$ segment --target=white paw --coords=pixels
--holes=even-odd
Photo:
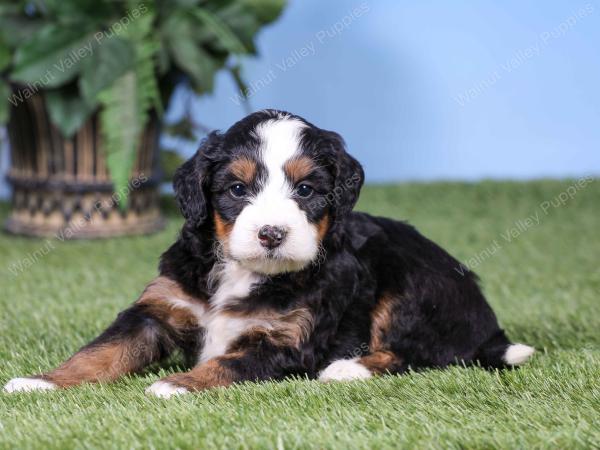
[[[347,381],[359,379],[366,379],[371,377],[372,375],[371,371],[358,362],[358,358],[352,359],[344,359],[335,361],[325,368],[319,375],[319,381]]]
[[[527,361],[533,354],[536,350],[534,348],[523,344],[511,344],[507,349],[503,357],[503,359],[506,364],[515,366],[520,365]]]
[[[157,381],[145,390],[146,394],[151,395],[162,398],[168,398],[174,395],[179,395],[184,394],[190,392],[185,388],[176,386],[168,382],[162,381]]]
[[[16,392],[27,392],[41,390],[52,390],[58,388],[55,384],[44,380],[33,378],[14,378],[9,381],[4,387],[4,391],[9,393]]]

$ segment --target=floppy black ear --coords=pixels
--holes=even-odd
[[[356,159],[346,152],[345,145],[342,137],[338,134],[334,132],[326,132],[326,138],[329,143],[329,159],[334,177],[334,200],[332,207],[334,225],[343,219],[353,208],[357,202],[364,179],[364,172],[362,166]]]
[[[203,142],[197,152],[175,172],[173,184],[176,200],[180,210],[186,221],[196,227],[201,226],[207,219],[209,212],[209,191],[211,167],[219,150],[221,141],[220,135],[214,132]]]

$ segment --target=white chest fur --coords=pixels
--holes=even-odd
[[[205,333],[204,346],[199,362],[204,362],[210,359],[224,354],[231,343],[245,331],[256,326],[269,326],[259,319],[233,317],[222,309],[232,302],[245,297],[250,293],[252,286],[260,281],[261,276],[242,268],[236,262],[227,262],[219,275],[217,290],[210,300],[211,309],[202,321]]]

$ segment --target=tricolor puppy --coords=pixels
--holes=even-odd
[[[147,393],[163,397],[254,380],[279,380],[290,375],[306,375],[323,381],[362,379],[381,374],[466,363],[479,363],[485,367],[499,368],[522,364],[533,354],[533,348],[520,344],[510,344],[481,292],[475,274],[462,269],[459,262],[407,224],[352,211],[364,179],[360,164],[346,152],[340,135],[317,128],[298,116],[268,109],[250,115],[223,133],[211,133],[196,154],[177,171],[174,183],[177,201],[186,220],[178,240],[161,256],[160,275],[149,284],[133,305],[121,313],[109,328],[56,369],[34,377],[12,379],[4,388],[8,391],[63,388],[87,382],[107,382],[139,370],[181,348],[192,368],[188,372],[171,375],[149,386]]]

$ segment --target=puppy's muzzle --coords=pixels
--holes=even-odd
[[[259,240],[262,246],[268,249],[273,249],[277,247],[282,243],[285,238],[287,234],[287,230],[285,228],[277,226],[265,225],[259,230],[258,235]]]

